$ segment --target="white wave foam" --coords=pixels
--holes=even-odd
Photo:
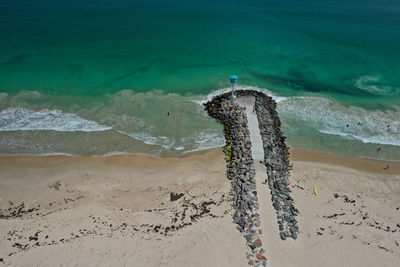
[[[279,103],[277,109],[279,113],[284,120],[304,121],[308,126],[317,130],[322,133],[341,136],[348,139],[356,139],[364,143],[368,143],[390,145],[400,146],[400,111],[392,111],[366,110],[362,108],[352,106],[346,107],[328,99],[320,97],[291,97]],[[387,125],[389,125],[389,132]]]
[[[194,139],[194,143],[196,144],[197,148],[196,148],[186,152],[198,151],[214,148],[221,147],[225,145],[225,137],[221,134],[216,132],[208,131],[203,131],[199,133],[196,133],[195,137],[189,139]]]
[[[103,131],[111,129],[110,127],[96,123],[96,122],[84,119],[75,114],[69,113],[65,113],[60,110],[53,110],[45,109],[38,111],[34,111],[24,108],[8,108],[0,112],[0,131],[36,130],[70,131],[81,131],[86,132],[99,131]]]
[[[400,111],[391,111],[383,112],[378,110],[374,111],[370,111],[357,107],[352,106],[346,107],[323,97],[301,96],[285,97],[274,94],[268,89],[251,86],[238,86],[238,89],[251,90],[255,90],[272,97],[277,103],[277,109],[283,120],[289,120],[302,121],[307,123],[307,125],[324,134],[337,135],[347,139],[356,139],[364,143],[382,144],[400,146]],[[370,83],[379,83],[381,77],[369,76],[363,76],[357,82],[357,86],[365,90],[371,90],[382,93],[387,92],[388,88],[384,87],[378,87]],[[211,92],[203,100],[192,101],[200,104],[206,103],[216,96],[231,91],[231,88],[224,88]],[[387,125],[390,125],[389,133],[387,130]],[[363,125],[357,125],[360,121]],[[349,127],[345,127],[348,123]]]
[[[211,129],[206,129],[200,132],[197,132],[183,138],[177,138],[162,136],[155,136],[148,133],[140,132],[133,133],[129,133],[118,130],[115,130],[122,134],[126,135],[142,142],[149,145],[155,145],[163,147],[165,149],[171,149],[179,151],[195,146],[195,148],[185,151],[185,153],[192,151],[204,150],[212,148],[224,146],[225,142],[224,135],[211,131]]]
[[[149,134],[144,132],[140,132],[130,133],[118,130],[116,130],[117,132],[127,136],[131,137],[148,145],[158,145],[164,147],[164,148],[169,149],[173,146],[175,142],[174,140],[170,140],[168,137],[164,136],[153,136]]]
[[[360,77],[355,81],[354,86],[360,89],[371,93],[378,94],[387,94],[392,92],[393,91],[399,91],[395,88],[393,88],[387,85],[384,85],[382,82],[383,79],[381,75],[365,75]]]
[[[395,141],[391,140],[387,140],[379,136],[364,137],[351,134],[342,133],[340,132],[336,132],[325,130],[319,130],[319,132],[327,134],[336,135],[337,135],[350,139],[355,139],[360,141],[364,143],[377,144],[386,145],[390,145],[399,146],[399,143]]]
[[[252,90],[256,91],[261,92],[271,97],[278,103],[287,99],[287,97],[279,96],[275,94],[274,94],[269,90],[265,88],[255,87],[257,86],[242,85],[238,85],[236,89],[237,90]],[[222,88],[214,91],[209,94],[204,98],[200,100],[193,100],[191,101],[201,105],[210,101],[215,97],[222,94],[229,92],[231,92],[231,87],[226,87],[228,88]]]
[[[139,96],[130,91],[118,96],[113,106],[100,109],[96,109],[96,114],[91,115],[97,122],[84,119],[75,114],[63,112],[59,110],[46,110],[34,111],[23,108],[8,108],[0,112],[0,131],[33,130],[78,131],[103,131],[112,129],[122,134],[129,136],[149,145],[157,145],[167,149],[185,152],[202,150],[224,146],[225,140],[221,128],[217,128],[206,120],[202,121],[200,117],[191,113],[184,121],[180,120],[180,124],[172,124],[168,126],[159,120],[158,112],[139,112],[131,114],[132,106],[136,106],[139,111],[145,107],[153,111],[159,104],[150,105],[155,98],[152,94],[148,94]],[[344,106],[323,97],[283,97],[273,93],[267,89],[250,86],[238,86],[238,89],[248,89],[259,91],[270,96],[278,103],[277,110],[283,122],[296,122],[301,124],[293,124],[294,127],[311,127],[314,131],[325,134],[341,136],[346,139],[355,139],[365,143],[383,144],[400,146],[400,109],[396,111],[371,111],[356,107]],[[182,110],[182,102],[189,101],[202,104],[220,94],[231,91],[231,88],[223,88],[204,96],[183,97],[177,101],[166,101],[164,97],[174,100],[177,96],[159,94],[161,103],[171,103],[171,110]],[[185,104],[185,113],[192,112],[193,106],[202,111],[203,107]],[[189,127],[190,131],[178,125],[193,126],[194,122],[200,122],[194,127]],[[387,124],[390,124],[390,132],[387,131]],[[363,125],[356,125],[361,121]]]

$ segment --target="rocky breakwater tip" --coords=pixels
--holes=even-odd
[[[262,244],[260,236],[263,232],[259,229],[260,223],[260,216],[257,212],[259,206],[256,188],[254,164],[252,157],[251,150],[250,134],[248,128],[247,118],[243,108],[236,104],[229,101],[230,94],[224,94],[213,98],[210,102],[205,103],[205,108],[210,116],[215,118],[224,125],[224,129],[227,143],[224,149],[227,161],[227,176],[230,181],[232,186],[233,204],[234,211],[233,218],[234,223],[237,224],[237,229],[242,233],[246,240],[249,249],[247,256],[250,265],[261,266],[266,266],[267,260],[263,253],[266,251],[262,248]]]
[[[285,138],[282,134],[280,128],[280,120],[276,111],[276,103],[272,98],[256,91],[255,95],[256,99],[255,106],[262,138],[265,158],[264,163],[266,167],[268,178],[268,184],[271,191],[273,206],[276,211],[281,240],[285,240],[289,237],[296,239],[299,231],[296,219],[297,211],[293,204],[294,200],[290,195],[291,191],[289,187],[290,171],[292,168],[289,161],[289,153],[288,148],[285,143]]]

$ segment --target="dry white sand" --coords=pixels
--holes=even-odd
[[[385,176],[366,173],[335,165],[309,162],[294,162],[294,169],[292,177],[292,196],[295,200],[295,205],[301,213],[297,218],[300,231],[297,240],[290,239],[283,241],[269,228],[263,228],[265,233],[271,233],[268,245],[272,266],[400,266],[400,212],[398,208],[400,204],[400,176]],[[317,187],[318,195],[314,194],[313,187]],[[298,180],[300,187],[296,187]]]
[[[229,198],[230,186],[225,177],[224,161],[220,150],[215,150],[203,155],[178,159],[162,159],[141,155],[118,156],[97,158],[53,156],[47,157],[10,157],[0,159],[0,185],[1,205],[3,212],[10,207],[10,200],[16,206],[25,203],[25,211],[32,207],[39,209],[23,214],[21,218],[0,219],[0,250],[5,264],[13,266],[223,266],[242,266],[246,265],[245,250],[245,241],[233,225]],[[184,193],[180,199],[171,202],[170,193]],[[59,188],[54,182],[59,181]]]
[[[28,157],[0,157],[0,256],[6,266],[247,266],[245,240],[232,222],[232,210],[230,206],[230,183],[226,178],[224,157],[220,148],[180,159],[160,159],[143,155],[130,155],[103,157],[72,157],[62,156]],[[304,189],[292,187],[295,206],[301,211],[298,220],[300,232],[298,240],[280,241],[279,245],[269,247],[265,254],[271,261],[267,266],[400,266],[400,172],[399,163],[392,163],[388,172],[381,169],[387,163],[362,159],[344,159],[324,154],[298,150],[293,154],[294,168],[292,175],[293,184],[299,183]],[[171,192],[184,194],[180,199],[171,202]],[[318,188],[318,197],[313,194],[313,186]],[[264,234],[268,238],[267,232],[274,226],[264,228]],[[278,236],[272,235],[270,240],[279,240]],[[365,168],[368,172],[358,170]]]

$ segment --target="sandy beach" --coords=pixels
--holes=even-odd
[[[221,149],[213,149],[179,158],[157,158],[152,156],[135,154],[99,157],[55,156],[0,156],[0,259],[5,266],[221,266],[247,266],[246,241],[232,222],[231,187],[226,175],[224,156]],[[400,266],[400,162],[390,162],[389,169],[384,169],[388,162],[361,158],[344,158],[317,152],[296,149],[291,152],[293,167],[291,183],[292,196],[300,213],[297,218],[300,232],[297,240],[287,240],[265,252],[266,257],[280,258],[269,266]],[[314,186],[318,191],[318,196],[314,194]]]
[[[184,0],[156,1],[24,1],[0,0],[0,165],[0,266],[169,267],[400,267],[400,0],[358,2],[329,0],[315,1],[190,1]]]

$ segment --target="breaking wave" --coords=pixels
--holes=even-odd
[[[292,120],[305,123],[308,126],[313,128],[321,133],[340,136],[346,139],[355,139],[365,143],[379,144],[400,146],[400,110],[390,111],[370,110],[366,110],[360,107],[350,106],[346,107],[338,103],[322,97],[290,97],[278,103],[278,111],[281,117],[285,120]]]
[[[26,140],[20,137],[25,133],[16,134],[7,132],[18,131],[43,130],[65,132],[85,132],[91,141],[93,136],[95,145],[88,146],[86,154],[104,154],[111,152],[117,153],[126,146],[129,151],[135,151],[135,145],[128,145],[118,140],[127,140],[118,135],[127,136],[148,145],[157,146],[182,153],[224,146],[225,140],[221,125],[207,115],[202,104],[223,93],[229,92],[232,88],[223,88],[206,95],[191,95],[167,94],[161,91],[154,91],[143,93],[137,93],[132,90],[124,90],[108,96],[102,101],[89,106],[86,102],[73,108],[45,109],[48,104],[47,98],[38,106],[28,101],[32,96],[22,98],[0,94],[0,106],[7,107],[0,112],[0,134],[12,141],[12,145],[1,144],[3,153],[11,153],[17,148],[27,154],[32,150],[36,150],[40,153],[60,153],[69,152],[71,148],[62,146],[62,140],[54,140],[54,144],[49,143],[39,148],[33,139]],[[356,140],[365,143],[400,146],[400,107],[391,111],[369,110],[354,106],[345,106],[335,101],[319,96],[280,96],[267,89],[251,86],[238,86],[238,89],[249,89],[259,91],[272,97],[277,103],[277,108],[284,127],[291,127],[292,133],[296,136],[297,130],[306,128],[323,137],[324,135],[337,136],[337,140]],[[101,138],[98,132],[112,130],[101,134],[113,135],[108,143]],[[35,99],[35,103],[39,101],[42,96],[38,95]],[[32,107],[36,108],[17,107],[18,105]],[[44,133],[35,133],[39,137]],[[61,138],[72,138],[67,135]]]
[[[73,113],[65,113],[60,110],[54,110],[44,109],[37,111],[30,110],[25,108],[17,108],[11,107],[0,112],[0,131],[38,130],[68,131],[82,131],[86,132],[99,131],[103,131],[111,129],[111,127],[99,124],[93,121],[84,119]]]
[[[303,96],[292,96],[286,97],[277,95],[273,93],[268,89],[251,86],[239,86],[238,89],[246,89],[259,91],[272,97],[277,103],[277,110],[280,116],[283,121],[294,121],[306,123],[306,125],[321,133],[340,136],[346,139],[354,139],[366,143],[391,145],[400,146],[400,110],[394,111],[366,110],[360,107],[350,106],[346,107],[338,103],[323,97]],[[379,77],[371,76],[364,76],[357,81],[358,85],[366,90],[372,90],[382,92],[386,92],[387,88],[382,88],[372,84],[379,81]],[[232,88],[224,88],[210,93],[206,98],[201,101],[196,101],[200,104],[210,101],[213,97],[230,91]]]
[[[273,93],[269,90],[265,88],[262,88],[254,86],[245,86],[241,85],[237,87],[237,90],[252,90],[256,91],[261,92],[271,97],[275,100],[276,104],[287,99],[289,97],[279,96]],[[229,92],[233,89],[229,87],[225,88],[222,88],[214,91],[209,94],[204,98],[200,100],[191,100],[194,102],[199,104],[203,104],[208,102],[212,100],[215,96]]]
[[[140,132],[133,133],[129,133],[118,130],[115,130],[120,133],[131,137],[144,143],[148,145],[155,145],[163,147],[165,149],[170,149],[178,151],[190,152],[195,151],[204,150],[212,148],[221,147],[225,145],[225,140],[223,135],[210,129],[204,129],[203,131],[197,132],[188,136],[181,138],[175,138],[163,136],[154,136],[148,133]]]

